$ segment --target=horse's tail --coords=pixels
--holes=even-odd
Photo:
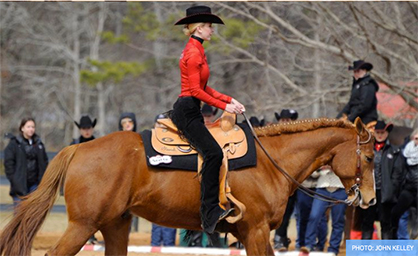
[[[0,255],[30,255],[34,237],[42,225],[48,213],[52,207],[57,197],[58,192],[64,181],[68,167],[79,145],[73,145],[64,149],[50,162],[38,188],[21,202],[18,207],[15,215],[6,226],[0,236]]]

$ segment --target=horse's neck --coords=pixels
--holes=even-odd
[[[328,163],[332,158],[331,149],[347,140],[346,133],[338,132],[332,133],[332,140],[326,131],[331,128],[324,128],[307,132],[303,132],[287,134],[283,134],[278,136],[264,137],[263,140],[267,144],[266,149],[276,161],[281,168],[300,183],[301,183],[320,167]],[[279,175],[279,179],[283,179],[283,175],[277,169],[273,170]],[[297,186],[289,181],[288,182],[294,189]],[[337,130],[341,128],[333,128]]]

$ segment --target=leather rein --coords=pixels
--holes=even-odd
[[[357,167],[355,177],[355,183],[346,193],[354,192],[356,194],[352,200],[347,199],[345,200],[341,200],[330,197],[320,194],[319,194],[312,190],[304,186],[291,176],[282,168],[276,162],[267,151],[262,144],[255,132],[245,113],[242,113],[255,139],[261,148],[272,163],[284,176],[294,184],[296,184],[299,190],[311,197],[319,199],[323,201],[328,202],[335,204],[339,204],[343,203],[349,206],[353,204],[358,198],[360,193],[359,189],[361,185],[362,180],[361,159],[361,152],[360,145],[366,144],[370,141],[371,137],[371,133],[366,130],[368,133],[368,138],[365,142],[360,141],[359,135],[357,135],[357,148],[356,152],[357,156]]]

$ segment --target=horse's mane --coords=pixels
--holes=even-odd
[[[259,127],[254,129],[257,135],[257,136],[261,137],[265,136],[266,137],[279,135],[285,133],[295,133],[307,131],[315,130],[319,128],[331,127],[348,128],[352,128],[354,127],[353,123],[337,119],[319,118],[315,119],[304,119],[285,123],[268,125],[263,127]]]

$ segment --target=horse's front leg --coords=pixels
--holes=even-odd
[[[239,231],[238,238],[243,244],[245,248],[247,255],[267,255],[274,256],[274,251],[270,242],[270,230],[267,224],[262,225],[251,225],[251,227],[246,230],[246,232]]]

